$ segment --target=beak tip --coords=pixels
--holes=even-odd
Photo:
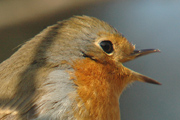
[[[161,83],[157,82],[158,83],[154,83],[158,85],[163,85]]]
[[[143,75],[141,75],[141,80],[144,82],[158,85],[163,85],[161,83],[153,79]]]
[[[161,50],[157,49],[153,50],[156,52],[161,52]]]
[[[162,84],[154,80],[152,81],[148,81],[148,83],[159,85],[163,85]]]

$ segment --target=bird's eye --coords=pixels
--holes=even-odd
[[[107,40],[105,41],[100,42],[100,45],[103,50],[107,53],[109,54],[113,52],[113,44],[111,43],[112,42]]]

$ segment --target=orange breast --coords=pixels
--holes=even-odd
[[[120,95],[126,84],[123,80],[123,79],[127,77],[124,73],[125,69],[124,67],[120,68],[118,68],[114,65],[107,64],[105,65],[87,58],[84,59],[75,61],[73,67],[75,71],[74,76],[75,74],[75,79],[74,81],[77,86],[77,91],[78,95],[77,100],[77,104],[78,108],[75,113],[76,118],[80,119],[95,120],[116,120],[120,119],[119,100]]]

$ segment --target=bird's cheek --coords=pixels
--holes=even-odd
[[[86,52],[87,57],[91,59],[100,63],[107,64],[109,62],[109,58],[107,56],[100,52]]]
[[[118,66],[122,64],[121,60],[123,59],[122,54],[120,53],[116,53],[118,54],[113,54],[115,55],[111,56],[111,60]]]

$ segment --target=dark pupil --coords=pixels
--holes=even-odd
[[[113,46],[111,42],[109,41],[102,41],[100,44],[100,45],[105,52],[108,53],[109,53],[113,52]]]

